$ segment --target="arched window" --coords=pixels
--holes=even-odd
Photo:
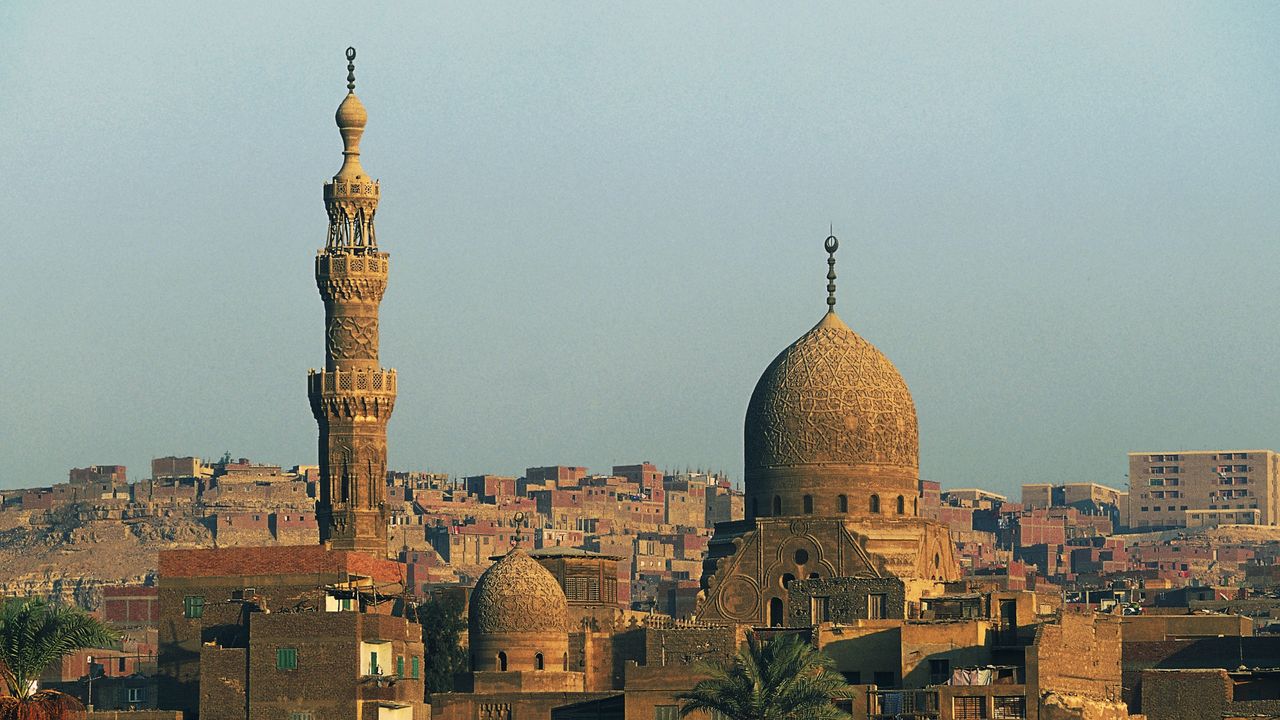
[[[754,518],[759,516],[758,509],[758,498],[753,497],[751,501],[751,517]]]
[[[534,657],[534,670],[544,670],[544,658],[542,653],[536,653]]]
[[[899,516],[905,514],[905,498],[900,494],[897,498],[897,505],[896,509]]]
[[[772,597],[769,602],[769,625],[774,627],[783,625],[783,603],[781,599],[777,597]]]
[[[874,494],[870,495],[869,508],[871,513],[879,514],[881,510],[880,509],[880,499],[878,495]]]
[[[564,671],[568,671],[568,659],[567,652],[566,652],[563,657],[563,669]]]
[[[839,494],[838,497],[838,511],[841,513],[848,513],[848,497],[844,494]]]
[[[497,657],[499,669],[501,671],[507,671],[507,657],[505,652],[499,652]]]
[[[781,578],[781,582],[784,589],[788,587],[791,582],[795,580],[795,576],[789,573],[784,573]]]
[[[806,514],[813,514],[813,499],[811,495],[803,495],[803,512]]]
[[[773,499],[773,516],[781,516],[782,512],[781,507],[781,500],[780,496],[775,495]]]

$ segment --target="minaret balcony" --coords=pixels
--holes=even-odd
[[[311,397],[339,395],[343,394],[378,395],[394,398],[396,394],[396,371],[392,369],[362,370],[318,370],[312,369],[308,375],[308,390]]]
[[[364,276],[386,280],[389,268],[388,254],[371,249],[354,248],[332,248],[319,251],[316,257],[316,275],[318,279],[333,277],[353,278]]]
[[[380,193],[379,181],[368,179],[357,179],[351,180],[335,177],[332,182],[324,183],[324,197],[325,201],[340,200],[359,200],[364,199],[376,201]]]

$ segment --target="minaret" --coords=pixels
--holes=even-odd
[[[316,253],[315,278],[326,309],[326,368],[309,372],[308,384],[310,403],[319,427],[320,488],[316,511],[321,543],[334,549],[357,550],[385,557],[387,550],[386,527],[386,428],[396,397],[396,371],[379,367],[378,313],[388,276],[388,255],[377,248],[373,222],[380,191],[378,182],[369,178],[359,162],[359,143],[368,117],[354,90],[354,48],[347,48],[349,92],[335,114],[344,145],[344,162],[335,177],[324,185],[324,200],[329,220],[327,245]]]

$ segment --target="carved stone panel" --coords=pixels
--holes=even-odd
[[[328,353],[330,357],[341,359],[373,359],[377,357],[378,343],[378,319],[374,317],[337,317],[330,322],[326,335]]]

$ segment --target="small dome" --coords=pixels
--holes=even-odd
[[[335,120],[339,128],[364,128],[367,121],[367,113],[363,105],[354,92],[350,92],[341,103],[335,114]]]
[[[566,596],[553,575],[521,549],[515,548],[480,575],[470,599],[469,616],[470,631],[473,635],[492,633],[567,633],[568,611]]]
[[[876,348],[854,332],[831,310],[818,324],[778,355],[759,379],[748,406],[744,427],[745,463],[749,482],[757,469],[819,464],[878,465],[918,468],[918,432],[915,408],[907,385],[892,363]]]

